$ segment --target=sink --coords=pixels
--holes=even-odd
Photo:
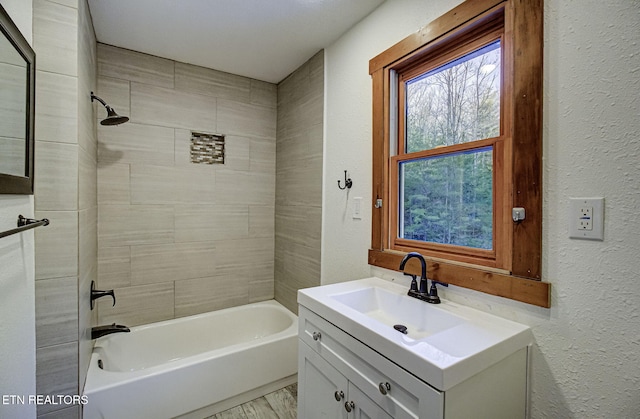
[[[532,343],[532,334],[529,327],[512,321],[442,299],[442,304],[430,304],[406,295],[409,287],[373,277],[300,290],[298,294],[298,303],[319,315],[439,390],[446,390]],[[406,327],[406,334],[398,330]]]
[[[382,325],[392,328],[397,325],[406,328],[406,337],[411,340],[423,340],[428,337],[464,323],[464,319],[442,310],[431,310],[428,303],[379,287],[372,286],[357,290],[331,295],[332,299],[378,322]]]

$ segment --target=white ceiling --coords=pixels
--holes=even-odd
[[[275,83],[282,80],[321,49],[327,47],[351,27],[379,6],[385,0],[88,0],[97,36],[99,42],[188,63]]]

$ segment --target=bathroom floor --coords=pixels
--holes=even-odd
[[[296,419],[297,415],[297,382],[291,385],[233,408],[226,410],[205,419]]]

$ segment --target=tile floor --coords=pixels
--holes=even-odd
[[[296,419],[297,415],[297,383],[271,393],[238,406],[219,413],[205,419]]]

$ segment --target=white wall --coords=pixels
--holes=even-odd
[[[552,283],[552,309],[544,309],[452,286],[441,293],[447,298],[533,326],[535,341],[532,359],[531,417],[628,418],[640,416],[640,265],[640,225],[624,223],[639,220],[635,213],[640,207],[640,80],[640,6],[630,0],[568,2],[560,0],[545,0],[543,279]],[[458,4],[458,0],[395,0],[386,2],[325,51],[325,141],[323,203],[322,283],[328,283],[373,275],[408,283],[400,274],[367,266],[367,250],[370,245],[371,208],[365,204],[362,221],[351,219],[351,198],[362,195],[364,204],[371,201],[371,80],[368,74],[368,60]],[[605,196],[605,240],[601,243],[568,239],[567,214],[569,197]],[[337,189],[336,182],[347,168],[355,184],[349,195]]]
[[[34,231],[30,231],[0,239],[0,392],[0,396],[15,395],[26,396],[35,394],[35,321],[34,290]],[[0,195],[0,231],[15,228],[18,214],[33,218],[34,209],[33,196]],[[27,40],[32,44],[32,4],[23,0],[2,0],[2,5],[12,18]],[[0,418],[26,418],[35,417],[36,413],[35,405],[4,404],[0,400]]]

